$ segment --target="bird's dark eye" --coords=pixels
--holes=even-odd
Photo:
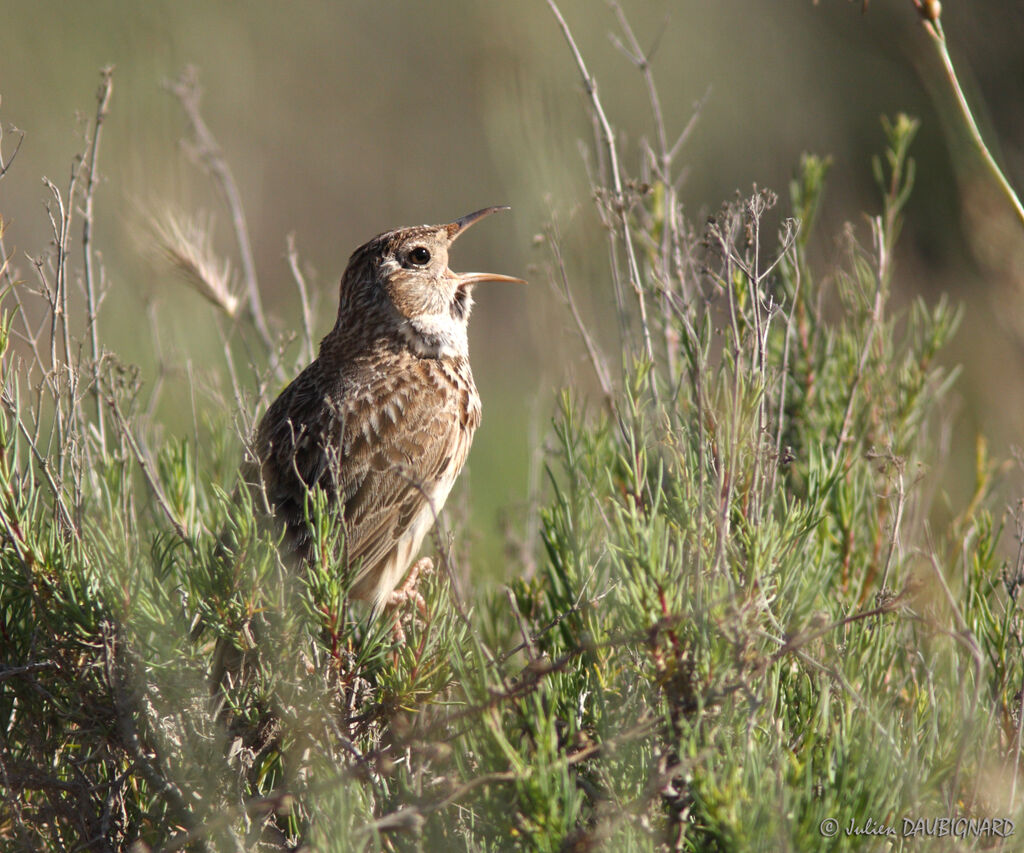
[[[417,246],[410,251],[409,256],[409,260],[414,264],[420,266],[426,265],[431,260],[431,255],[428,249],[421,246]]]

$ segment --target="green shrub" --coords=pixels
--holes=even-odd
[[[557,402],[541,510],[542,556],[531,578],[510,565],[511,589],[461,604],[439,571],[424,584],[425,611],[405,613],[406,643],[396,647],[387,621],[370,625],[350,606],[333,561],[338,535],[322,503],[309,507],[319,545],[307,574],[288,571],[251,505],[220,477],[241,459],[242,442],[163,439],[140,401],[140,377],[96,345],[95,283],[83,269],[87,308],[71,308],[66,237],[77,201],[91,200],[92,180],[54,193],[56,253],[36,305],[7,269],[4,295],[0,480],[0,840],[15,849],[262,849],[308,844],[312,849],[622,850],[817,849],[824,818],[837,819],[839,850],[884,842],[845,832],[870,820],[903,831],[903,818],[1021,816],[1014,796],[1020,763],[1021,565],[1003,559],[989,505],[993,466],[979,453],[977,495],[940,530],[933,529],[951,374],[936,359],[958,319],[946,302],[892,309],[893,251],[914,170],[907,151],[917,125],[903,117],[888,125],[885,157],[876,164],[883,212],[868,219],[869,246],[846,231],[842,265],[819,274],[806,257],[828,163],[806,156],[790,190],[791,214],[771,233],[776,197],[765,190],[727,204],[698,231],[683,219],[664,157],[645,181],[600,174],[594,197],[612,249],[608,283],[616,295],[624,360],[613,371],[573,299],[573,278],[554,220],[547,233],[551,269],[592,358],[602,398],[587,402],[568,389]],[[208,673],[217,643],[246,656],[225,690],[225,709],[210,694]],[[208,433],[232,433],[226,415]]]

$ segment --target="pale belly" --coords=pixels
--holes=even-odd
[[[426,535],[435,523],[440,512],[444,505],[451,490],[458,472],[456,471],[436,484],[423,508],[413,520],[398,542],[391,556],[385,563],[380,572],[376,585],[366,597],[373,601],[373,612],[378,612],[386,603],[390,594],[400,583],[418,552]]]

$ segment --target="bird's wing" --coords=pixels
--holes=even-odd
[[[464,463],[479,415],[446,380],[441,371],[428,363],[422,369],[380,383],[356,401],[355,409],[345,420],[341,497],[346,528],[346,544],[349,564],[358,567],[354,588],[356,594],[376,588],[378,576],[411,527],[426,511],[428,527],[441,509],[454,480]],[[396,567],[401,574],[407,566]]]
[[[268,501],[289,530],[293,548],[303,559],[309,556],[311,541],[305,517],[305,493],[314,486],[323,489],[331,503],[339,504],[345,527],[345,542],[348,565],[358,566],[355,595],[364,579],[368,588],[410,526],[427,506],[436,515],[450,485],[462,468],[480,414],[468,393],[452,384],[450,376],[436,364],[419,363],[416,367],[325,391],[323,375],[309,368],[288,386],[264,417],[257,440]]]
[[[246,478],[253,487],[261,486],[268,506],[287,529],[291,547],[303,560],[310,554],[310,534],[306,520],[306,494],[317,485],[326,490],[329,500],[335,497],[335,478],[329,476],[332,456],[337,456],[343,420],[324,379],[319,363],[313,362],[281,392],[265,414],[257,431],[255,452],[260,464],[254,476],[251,472]]]

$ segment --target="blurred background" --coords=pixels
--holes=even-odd
[[[15,164],[0,185],[0,213],[8,224],[5,240],[23,279],[49,242],[44,174],[64,189],[84,123],[93,116],[100,67],[114,64],[114,90],[100,156],[96,238],[110,284],[102,328],[105,345],[141,367],[144,382],[154,382],[158,347],[165,362],[222,372],[222,355],[210,306],[175,279],[144,250],[146,211],[172,207],[215,214],[215,243],[226,254],[233,252],[228,218],[209,178],[183,152],[186,125],[179,105],[162,85],[193,63],[199,70],[205,118],[236,175],[250,227],[265,306],[278,328],[298,326],[298,302],[285,257],[285,237],[291,231],[317,301],[316,338],[333,325],[338,280],[351,250],[378,232],[402,225],[443,222],[485,205],[509,203],[514,210],[483,223],[457,245],[452,266],[532,277],[531,286],[482,285],[470,331],[474,370],[484,402],[484,419],[457,504],[470,508],[473,559],[489,577],[505,577],[500,530],[503,517],[517,518],[527,499],[532,444],[546,430],[555,390],[570,382],[586,389],[589,372],[560,301],[536,267],[548,257],[532,240],[555,212],[572,253],[569,261],[587,316],[599,316],[611,306],[605,245],[594,235],[586,162],[579,149],[594,139],[578,70],[544,1],[448,0],[441,2],[134,2],[36,0],[4,6],[0,58],[0,118],[9,155],[18,129],[26,134]],[[947,361],[964,365],[949,489],[970,487],[975,436],[984,433],[994,454],[1008,456],[1024,425],[1024,230],[984,173],[958,120],[934,50],[908,0],[872,0],[867,9],[845,0],[622,0],[640,45],[654,49],[652,65],[670,137],[680,132],[703,101],[697,123],[678,161],[688,172],[680,194],[692,222],[754,183],[777,190],[785,203],[788,181],[803,150],[834,158],[817,241],[823,266],[839,259],[835,237],[848,219],[867,237],[862,211],[878,211],[870,158],[884,147],[879,117],[907,111],[923,121],[914,149],[919,173],[897,264],[896,286],[933,301],[946,292],[967,311]],[[1019,191],[1024,185],[1024,8],[1023,0],[947,0],[942,22],[985,137]],[[619,32],[614,15],[601,0],[562,0],[561,5],[620,135],[627,168],[636,175],[640,137],[654,134],[643,77],[608,37]],[[169,437],[193,434],[185,371],[169,375],[158,418]],[[158,316],[159,341],[154,341],[149,316]]]

